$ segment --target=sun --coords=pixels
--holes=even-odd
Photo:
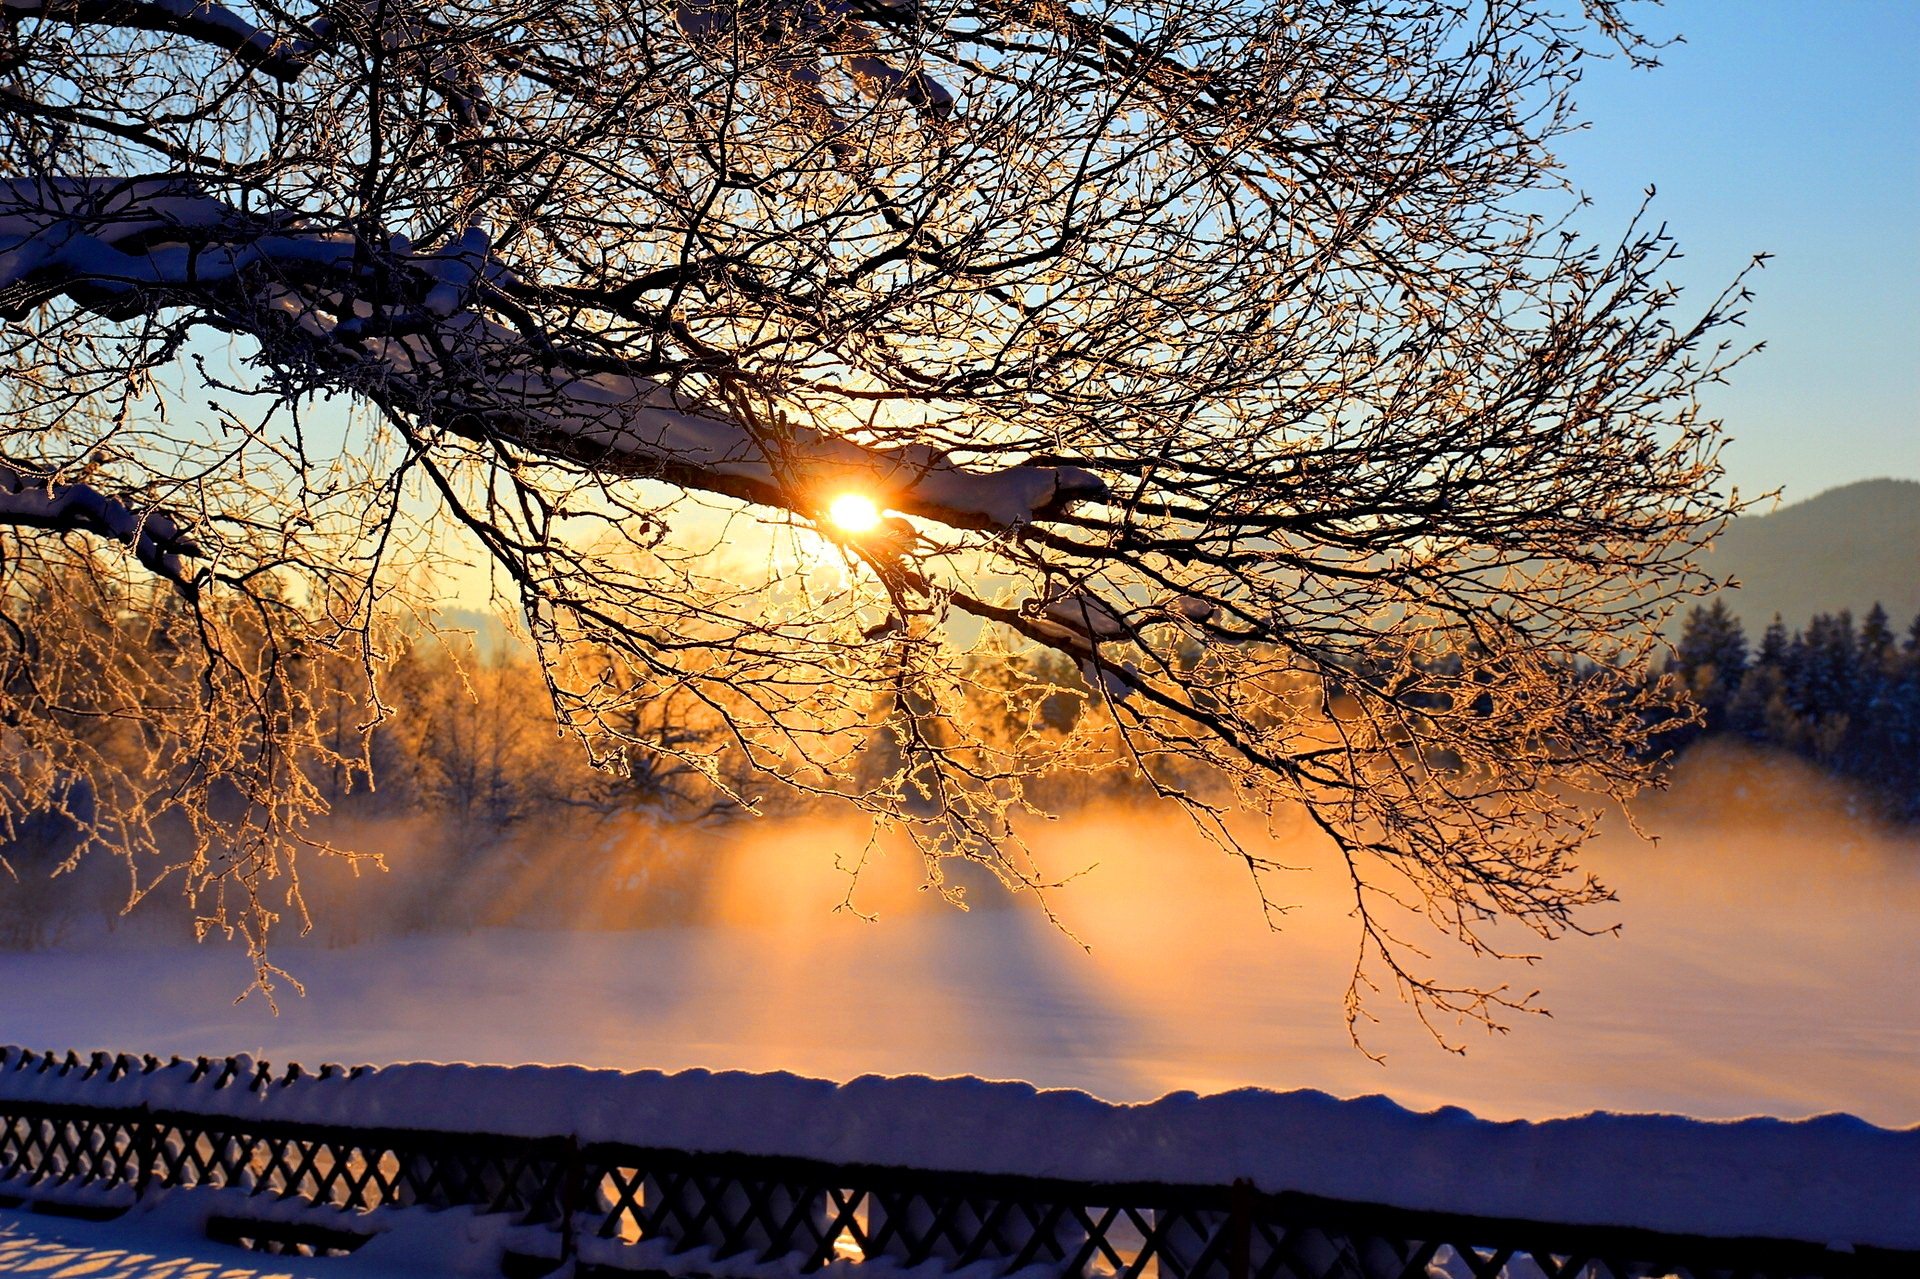
[[[829,522],[842,532],[855,535],[870,532],[879,526],[882,516],[880,509],[872,499],[860,493],[848,492],[835,497],[830,503],[827,513]]]

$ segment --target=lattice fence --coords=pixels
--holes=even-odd
[[[531,1275],[571,1258],[582,1276],[660,1269],[661,1255],[710,1250],[690,1263],[743,1257],[798,1274],[880,1258],[937,1273],[986,1262],[1002,1275],[1036,1266],[1061,1279],[1642,1279],[1796,1279],[1803,1276],[1920,1276],[1920,1253],[1835,1252],[1803,1242],[1722,1239],[1423,1213],[1228,1186],[1102,1185],[577,1142],[568,1137],[527,1138],[231,1118],[193,1113],[0,1100],[0,1193],[21,1200],[89,1205],[103,1214],[156,1191],[219,1187],[342,1209],[341,1226],[218,1220],[215,1236],[277,1252],[343,1253],[356,1243],[351,1213],[381,1207],[472,1207],[538,1226],[551,1248],[509,1260],[512,1272]],[[156,1059],[42,1057],[26,1068],[111,1079],[158,1068]],[[228,1087],[270,1089],[300,1075],[297,1066],[276,1081],[263,1066],[243,1080],[232,1061],[201,1061],[194,1075]]]
[[[1090,1185],[1020,1178],[822,1165],[801,1161],[590,1145],[581,1151],[592,1234],[632,1246],[660,1239],[677,1248],[712,1247],[718,1256],[790,1261],[803,1273],[835,1261],[884,1257],[901,1265],[949,1270],[989,1260],[1004,1274],[1033,1265],[1065,1277],[1119,1276],[1123,1279],[1417,1279],[1641,1279],[1670,1275],[1699,1279],[1864,1275],[1920,1277],[1920,1255],[1838,1254],[1818,1246],[1780,1241],[1692,1238],[1625,1229],[1578,1227],[1422,1213],[1294,1195],[1263,1195],[1243,1186]]]

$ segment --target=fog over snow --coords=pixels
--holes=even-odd
[[[832,911],[847,890],[833,860],[860,847],[861,827],[824,822],[766,824],[713,840],[713,878],[697,921],[638,930],[496,928],[341,944],[357,927],[335,903],[309,940],[281,945],[276,957],[307,985],[305,998],[283,991],[278,1017],[257,996],[235,1004],[248,970],[238,947],[157,943],[130,934],[73,935],[56,951],[0,954],[0,1043],[195,1055],[250,1051],[271,1061],[568,1063],[617,1068],[785,1070],[839,1080],[867,1073],[968,1074],[1082,1088],[1115,1101],[1250,1085],[1387,1095],[1414,1109],[1454,1103],[1489,1118],[1561,1116],[1597,1109],[1794,1117],[1842,1110],[1891,1128],[1920,1122],[1920,833],[1879,830],[1852,815],[1845,796],[1796,765],[1703,749],[1686,760],[1677,787],[1642,812],[1663,842],[1648,847],[1615,826],[1592,863],[1620,892],[1620,937],[1572,938],[1547,946],[1545,963],[1506,974],[1520,990],[1542,987],[1553,1018],[1528,1018],[1505,1038],[1463,1028],[1464,1058],[1437,1050],[1386,995],[1367,1041],[1389,1058],[1379,1067],[1348,1046],[1339,1010],[1354,940],[1335,875],[1299,874],[1276,887],[1299,906],[1280,935],[1266,934],[1243,870],[1207,847],[1172,813],[1111,810],[1049,826],[1037,839],[1054,874],[1092,867],[1054,897],[1071,937],[1029,906],[977,892],[979,908],[961,914],[917,890],[918,869],[904,856],[882,858],[855,898],[877,921]],[[1322,850],[1301,831],[1279,831],[1283,858],[1309,865]],[[546,850],[547,873],[560,874],[597,851],[576,845]],[[386,886],[377,875],[360,886],[370,919]]]

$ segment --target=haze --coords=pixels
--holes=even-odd
[[[233,1003],[247,976],[235,947],[79,936],[57,951],[9,955],[0,989],[0,1041],[203,1055],[248,1050],[272,1060],[567,1062],[622,1068],[787,1070],[842,1079],[869,1072],[1007,1076],[1127,1100],[1248,1085],[1390,1095],[1414,1108],[1456,1103],[1488,1117],[1544,1117],[1600,1109],[1792,1116],[1839,1110],[1894,1127],[1920,1122],[1920,939],[1920,837],[1876,829],[1852,816],[1846,793],[1791,762],[1712,745],[1684,759],[1674,788],[1641,814],[1663,842],[1649,847],[1617,827],[1597,849],[1592,865],[1620,891],[1621,936],[1561,940],[1537,967],[1508,966],[1519,989],[1541,986],[1554,1017],[1528,1017],[1507,1037],[1448,1027],[1469,1049],[1464,1058],[1441,1051],[1387,994],[1372,1001],[1383,1022],[1364,1031],[1388,1064],[1376,1065],[1349,1046],[1339,1011],[1353,943],[1335,873],[1300,873],[1277,887],[1300,906],[1277,937],[1264,932],[1243,871],[1198,840],[1177,815],[1128,809],[1092,813],[1046,831],[1052,872],[1090,868],[1053,898],[1071,937],[1023,901],[976,889],[977,910],[957,912],[922,890],[910,858],[884,855],[869,868],[854,900],[874,921],[834,910],[848,887],[834,860],[859,850],[860,827],[821,821],[771,823],[703,844],[713,872],[698,922],[658,928],[498,928],[383,936],[394,880],[363,880],[358,912],[331,903],[314,938],[277,955],[309,988],[273,1015],[259,998]],[[527,856],[529,884],[564,876],[604,852],[568,841]],[[1280,852],[1306,865],[1322,850],[1299,832],[1281,832]]]

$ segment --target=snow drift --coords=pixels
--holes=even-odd
[[[969,1078],[863,1077],[841,1085],[787,1074],[618,1072],[569,1067],[412,1064],[275,1075],[250,1057],[170,1063],[98,1054],[89,1062],[0,1047],[0,1100],[164,1109],[230,1117],[526,1136],[558,1135],[660,1148],[797,1157],[827,1162],[1035,1176],[1080,1182],[1220,1185],[1244,1177],[1266,1192],[1292,1191],[1421,1210],[1730,1237],[1788,1238],[1837,1245],[1920,1248],[1920,1128],[1885,1130],[1848,1115],[1711,1122],[1670,1115],[1597,1113],[1545,1122],[1488,1122],[1456,1107],[1416,1113],[1378,1095],[1344,1100],[1321,1092],[1246,1089],[1204,1097],[1182,1091],[1142,1105],[1115,1105],[1080,1092]]]

